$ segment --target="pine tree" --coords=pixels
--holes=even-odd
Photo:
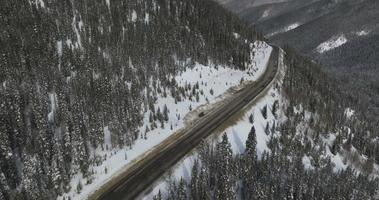
[[[217,154],[216,167],[217,165],[216,174],[216,185],[215,198],[217,199],[221,199],[230,200],[235,199],[236,196],[234,187],[235,171],[232,154],[231,146],[228,140],[226,133],[222,136],[222,140],[221,142],[217,144],[216,149]]]
[[[261,110],[262,115],[264,119],[267,119],[267,106],[268,105],[264,106]]]
[[[1,171],[0,173],[0,200],[10,199],[10,189],[7,183],[7,181],[5,176]]]
[[[198,189],[198,193],[197,193],[199,197],[198,199],[209,199],[207,192],[210,191],[209,186],[209,171],[207,171],[205,167],[201,167],[200,174],[199,173]]]
[[[257,157],[256,148],[257,144],[256,137],[256,131],[254,126],[252,126],[247,139],[246,142],[246,148],[243,159],[244,159],[243,182],[243,187],[244,195],[245,199],[252,199],[256,198],[256,180],[255,180],[257,176],[256,169],[257,171]]]
[[[182,179],[184,178],[181,178],[179,184],[177,198],[179,200],[186,200],[187,198],[186,184],[184,180]]]
[[[49,169],[50,176],[52,180],[53,186],[57,194],[62,194],[63,191],[62,186],[67,185],[68,183],[68,177],[66,177],[67,172],[65,170],[64,165],[64,161],[61,146],[59,142],[60,141],[55,141],[54,146],[53,153],[54,151],[53,157],[53,161],[51,166]]]
[[[163,113],[164,121],[166,121],[166,123],[169,119],[168,112],[169,112],[166,104],[165,103]]]
[[[39,174],[38,163],[39,165],[39,163],[35,157],[27,155],[25,155],[25,163],[22,170],[23,174],[22,179],[22,187],[23,193],[31,199],[41,199],[42,195],[40,189],[41,186],[39,185],[37,180],[41,179],[42,174]]]
[[[250,114],[249,118],[249,122],[252,124],[254,124],[254,114],[252,114],[254,113]]]
[[[153,197],[153,200],[162,200],[162,197],[160,189],[158,193],[158,194]]]
[[[195,160],[192,168],[191,175],[191,198],[194,199],[199,199],[199,177],[198,179],[199,173],[199,164],[197,160]]]

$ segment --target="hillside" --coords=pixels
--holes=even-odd
[[[379,84],[376,78],[378,71],[378,38],[379,31],[378,27],[379,5],[378,1],[372,0],[343,0],[339,1],[329,0],[293,0],[276,4],[268,3],[252,7],[248,6],[243,9],[235,9],[235,5],[243,6],[240,1],[230,1],[223,5],[233,11],[250,24],[254,24],[271,41],[282,46],[287,44],[295,49],[304,55],[307,55],[325,67],[324,69],[335,77],[341,80],[349,80],[344,85],[347,91],[351,91],[351,96],[364,107],[369,107],[367,115],[371,115],[370,121],[375,120],[374,113],[379,112],[378,101],[379,97],[378,88]]]
[[[378,136],[375,130],[378,128],[378,120],[377,115],[379,108],[378,104],[379,94],[378,89],[379,83],[377,78],[378,70],[378,27],[378,11],[379,5],[377,1],[365,0],[354,1],[348,0],[335,1],[329,0],[303,1],[293,0],[287,2],[272,4],[266,4],[247,9],[243,11],[236,11],[243,18],[250,23],[255,25],[259,30],[263,31],[266,37],[272,42],[283,46],[287,45],[294,48],[299,53],[307,56],[312,60],[322,66],[322,70],[328,73],[332,77],[337,79],[338,85],[337,87],[344,96],[350,107],[354,108],[356,115],[360,116],[361,124],[365,124],[365,129],[358,128],[361,132],[355,136],[361,137],[358,149],[367,152],[372,151],[371,141],[375,141]],[[234,3],[229,2],[226,6]],[[266,12],[265,16],[262,15]]]
[[[109,184],[122,179],[123,172],[134,167],[138,173],[147,167],[133,165],[151,152],[159,153],[167,150],[165,159],[176,153],[177,157],[172,162],[180,160],[174,168],[157,171],[158,176],[166,173],[149,188],[139,185],[139,191],[145,190],[141,198],[158,200],[209,199],[223,200],[240,199],[377,199],[379,195],[379,131],[379,101],[378,62],[379,2],[372,0],[218,0],[223,6],[212,0],[130,0],[126,1],[94,0],[63,1],[59,0],[33,0],[23,1],[1,0],[0,5],[0,131],[0,200],[78,200],[90,198]],[[207,128],[210,135],[197,150],[184,139],[176,146],[186,145],[190,153],[183,157],[167,147],[164,142],[183,133],[186,128],[199,133]],[[213,132],[206,126],[194,130],[198,122],[209,117],[214,119],[202,122],[219,128]],[[126,183],[122,181],[106,192],[120,191],[119,198],[125,198],[122,186]],[[163,160],[153,156],[150,171]],[[242,17],[244,21],[224,8],[228,8]],[[226,112],[221,105],[232,108],[233,112]],[[228,113],[214,117],[208,113]],[[220,126],[219,117],[227,122]],[[199,134],[187,134],[189,139]],[[282,49],[269,44],[280,44]],[[147,171],[146,176],[154,177]]]
[[[213,1],[194,0],[144,1],[138,0],[126,1],[57,1],[32,0],[15,2],[7,0],[0,2],[0,25],[2,29],[0,36],[0,186],[0,199],[29,199],[84,198],[123,167],[177,130],[183,127],[185,115],[197,107],[215,101],[231,87],[240,85],[245,81],[254,81],[264,70],[264,63],[271,49],[266,43],[258,42],[256,32]]]
[[[282,53],[279,63],[281,63],[280,74],[262,97],[254,102],[217,131],[196,150],[168,172],[143,199],[181,199],[185,198],[202,199],[378,199],[378,183],[379,167],[375,162],[378,158],[377,146],[376,141],[361,133],[369,129],[359,112],[351,109],[351,103],[338,86],[339,82],[322,71],[320,66],[305,57],[299,55],[292,49],[286,49]],[[359,149],[367,149],[367,153]]]

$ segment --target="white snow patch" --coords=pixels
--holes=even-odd
[[[78,26],[79,30],[82,30],[84,25],[82,20],[81,19],[78,23]]]
[[[239,39],[240,38],[240,34],[234,32],[233,35],[236,39]]]
[[[145,13],[145,23],[148,24],[150,23],[150,17],[149,13]]]
[[[314,169],[313,165],[311,163],[310,157],[306,155],[304,155],[302,159],[302,163],[303,163],[305,169],[312,170]]]
[[[43,0],[29,0],[29,3],[30,5],[34,4],[38,7],[43,8],[45,8],[45,4]]]
[[[43,0],[38,0],[39,4],[42,8],[45,8],[45,4]]]
[[[77,23],[77,17],[75,14],[73,19],[72,26],[72,27],[76,35],[77,42],[76,40],[75,47],[77,48],[81,48],[82,46],[80,32],[79,33],[80,27],[80,23]]]
[[[136,22],[138,17],[137,18],[137,13],[134,9],[132,12],[131,19],[132,22]]]
[[[110,0],[105,0],[109,10],[110,10]]]
[[[294,29],[300,26],[300,24],[299,23],[296,23],[292,24],[286,27],[285,30],[285,31],[289,31]]]
[[[332,155],[331,158],[331,162],[335,164],[333,171],[336,172],[342,171],[347,169],[348,165],[346,162],[346,165],[343,161],[343,157],[338,153],[336,155]]]
[[[57,48],[58,56],[61,57],[63,53],[62,48],[62,41],[60,40],[61,41],[57,41]]]
[[[355,111],[354,110],[350,108],[346,108],[345,111],[345,115],[347,118],[351,118],[355,113]]]
[[[271,37],[280,33],[288,32],[289,31],[295,29],[301,25],[300,23],[296,23],[289,25],[285,27],[284,28],[272,33],[271,33],[267,35],[265,36],[267,37]]]
[[[56,102],[57,98],[56,93],[49,93],[50,107],[50,112],[48,114],[48,119],[49,121],[53,121],[54,119],[56,109],[57,105],[57,100]]]
[[[324,42],[319,45],[316,49],[317,52],[322,53],[326,52],[341,46],[347,42],[348,41],[346,37],[343,34],[336,37],[333,37],[327,41]]]
[[[261,17],[262,19],[268,17],[271,11],[272,10],[267,9],[269,10],[265,10]]]
[[[65,42],[67,46],[71,49],[74,47],[71,39],[67,39]]]
[[[63,53],[63,48],[62,44],[63,46],[62,40],[58,41],[57,40],[56,49],[57,47],[58,61],[58,68],[60,72],[61,69],[61,64],[62,60],[61,60]]]
[[[367,30],[360,30],[362,31],[357,31],[355,34],[358,36],[365,36],[369,35],[371,31]]]
[[[323,135],[322,138],[323,142],[329,146],[330,147],[332,147],[336,138],[335,134],[328,134],[324,137]]]

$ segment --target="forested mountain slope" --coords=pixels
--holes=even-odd
[[[351,95],[359,105],[369,108],[367,115],[371,115],[369,121],[376,121],[374,116],[379,110],[378,104],[379,94],[377,89],[379,84],[377,79],[379,58],[378,53],[379,2],[374,0],[342,0],[338,1],[330,0],[293,0],[282,3],[265,4],[244,9],[235,9],[235,5],[240,5],[240,1],[229,1],[225,6],[235,12],[242,18],[250,24],[254,24],[258,30],[262,31],[271,41],[280,45],[289,45],[303,54],[309,55],[323,66],[325,70],[329,72],[335,77],[341,80],[349,80],[345,85],[347,90],[351,91]]]
[[[200,92],[199,84],[179,86],[174,76],[198,64],[222,65],[238,70],[248,69],[253,62],[251,55],[257,37],[254,31],[240,20],[212,1],[200,0],[131,0],[127,1],[91,0],[67,1],[55,0],[47,1],[41,0],[19,1],[4,0],[0,2],[0,169],[0,199],[54,199],[59,195],[72,190],[79,192],[84,184],[90,184],[95,173],[91,167],[101,165],[107,155],[97,155],[97,149],[120,148],[132,148],[135,141],[146,137],[146,132],[157,127],[158,122],[163,128],[169,111],[165,106],[155,107],[159,96],[172,96],[176,103],[188,99],[195,102]],[[72,188],[71,180],[74,175],[80,173],[87,183],[78,182],[77,188]],[[150,113],[150,124],[143,136],[141,130],[146,112]],[[109,127],[111,147],[104,145],[104,127]]]
[[[203,143],[195,153],[187,158],[167,177],[165,182],[152,191],[154,199],[247,199],[378,199],[379,176],[379,168],[376,163],[378,152],[377,140],[369,137],[363,132],[369,132],[368,124],[358,111],[354,112],[350,106],[354,105],[345,95],[339,86],[339,82],[322,71],[320,67],[308,58],[298,55],[293,49],[286,49],[284,61],[285,66],[281,77],[277,78],[275,82],[264,97],[243,113],[225,129],[221,130],[219,138],[211,138]]]
[[[330,0],[323,0],[307,1],[294,0],[286,2],[273,4],[266,4],[241,11],[235,11],[245,20],[254,25],[260,30],[273,42],[284,46],[288,45],[294,48],[298,53],[309,56],[310,60],[319,63],[323,70],[336,79],[336,87],[343,98],[335,107],[341,106],[342,101],[355,110],[355,115],[359,117],[359,122],[353,123],[357,132],[351,140],[356,143],[355,147],[361,152],[377,160],[377,147],[376,143],[378,136],[377,132],[379,121],[377,114],[379,110],[378,71],[379,58],[378,53],[379,2],[371,0],[342,0],[338,1]],[[317,78],[309,76],[314,82],[318,82]],[[232,1],[224,5],[231,8]]]

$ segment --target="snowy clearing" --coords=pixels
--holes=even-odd
[[[265,10],[261,17],[261,19],[263,19],[269,16],[269,15],[271,11],[270,9],[266,10]]]
[[[273,48],[264,42],[256,42],[251,53],[251,58],[255,61],[244,71],[233,69],[228,67],[215,65],[210,62],[207,66],[196,63],[194,67],[190,68],[174,77],[178,85],[183,87],[198,84],[200,92],[199,96],[177,102],[168,91],[166,97],[159,95],[157,101],[154,106],[158,109],[163,110],[165,106],[169,109],[167,122],[153,130],[146,130],[149,124],[150,110],[146,110],[144,116],[144,125],[139,128],[141,138],[135,142],[132,149],[126,148],[121,149],[115,146],[112,146],[110,138],[112,134],[106,126],[104,129],[104,139],[106,148],[104,150],[100,149],[93,150],[95,154],[107,159],[98,166],[93,166],[89,169],[95,173],[91,180],[86,179],[80,173],[73,176],[71,180],[71,191],[57,198],[71,197],[73,199],[86,199],[91,194],[101,187],[102,185],[126,170],[131,165],[128,165],[153,149],[157,145],[174,133],[185,127],[185,116],[190,112],[201,106],[217,103],[225,99],[224,93],[230,88],[244,83],[240,80],[249,81],[255,81],[265,72],[267,63]],[[76,189],[79,182],[84,186],[79,193]]]
[[[317,52],[322,53],[326,52],[341,46],[347,42],[348,41],[346,37],[342,34],[342,35],[335,37],[332,38],[327,41],[324,42],[319,45],[316,49]]]
[[[278,34],[290,31],[291,30],[295,29],[300,26],[302,25],[299,23],[295,23],[290,25],[289,25],[285,27],[284,28],[272,33],[266,35],[266,37],[271,37]]]
[[[345,114],[347,118],[351,118],[355,113],[355,111],[354,110],[350,108],[346,108],[345,110]]]
[[[358,36],[365,36],[369,35],[371,31],[367,30],[360,30],[362,31],[357,31],[355,34]]]

